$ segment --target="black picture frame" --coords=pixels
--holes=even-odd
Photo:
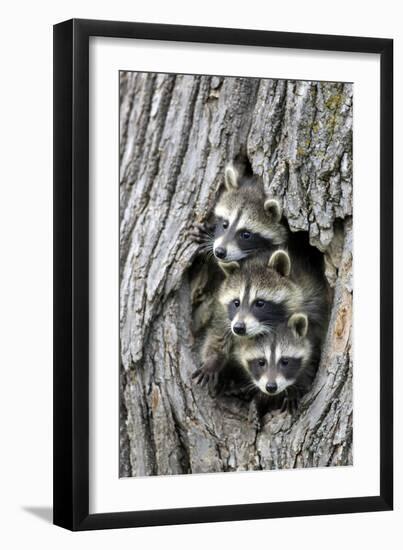
[[[336,36],[264,31],[72,19],[54,26],[54,523],[70,530],[83,530],[194,523],[391,510],[393,506],[393,232],[393,40],[389,39]],[[89,205],[89,41],[92,36],[302,49],[370,53],[381,54],[380,192],[381,226],[380,267],[380,494],[367,497],[218,506],[93,514],[89,512]]]

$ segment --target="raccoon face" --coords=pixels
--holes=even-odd
[[[296,313],[289,318],[288,322],[280,326],[273,334],[265,336],[261,340],[252,342],[239,350],[238,357],[242,365],[248,373],[254,385],[264,394],[273,396],[281,393],[295,383],[304,368],[310,360],[311,352],[311,345],[306,336],[308,328],[308,318],[303,313]]]
[[[232,333],[237,336],[242,336],[251,338],[264,333],[270,332],[279,324],[284,322],[299,305],[302,300],[301,291],[288,277],[291,265],[288,254],[283,251],[276,251],[270,258],[269,262],[258,259],[249,260],[240,265],[236,263],[224,264],[220,265],[227,277],[222,286],[219,296],[220,303],[226,309]]]
[[[225,170],[225,181],[226,189],[220,198],[215,209],[215,227],[213,249],[216,258],[223,262],[239,261],[260,251],[274,249],[278,246],[286,243],[286,229],[280,222],[282,213],[279,203],[273,199],[265,200],[263,186],[258,182],[248,182],[241,184],[236,170],[230,164]]]

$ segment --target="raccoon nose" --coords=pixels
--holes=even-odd
[[[233,331],[237,334],[240,335],[244,335],[246,332],[246,327],[244,322],[236,322],[233,327]]]
[[[216,257],[220,259],[224,259],[226,256],[226,252],[225,248],[221,247],[217,247],[214,252]]]
[[[270,382],[266,384],[266,389],[268,392],[269,393],[275,393],[277,390],[277,384],[274,382]]]

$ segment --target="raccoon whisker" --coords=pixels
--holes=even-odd
[[[250,394],[257,393],[258,389],[252,381],[242,386],[242,390],[246,393],[250,395]]]
[[[199,251],[197,251],[207,259],[211,259],[213,256],[213,252],[211,250],[207,249],[199,249]]]
[[[273,317],[262,322],[261,324],[271,329],[274,329],[277,325],[282,323],[286,321],[287,318],[281,315],[280,315],[276,318],[277,317]]]
[[[190,233],[202,240],[208,241],[209,240],[214,240],[214,234],[203,227],[197,227],[195,228],[190,230]]]
[[[268,331],[264,328],[266,327],[259,327],[249,332],[248,335],[249,338],[253,338],[263,333],[271,333],[271,330]]]
[[[199,247],[198,252],[203,258],[204,256],[204,262],[207,263],[207,261],[212,259],[214,255],[213,250],[208,247]]]
[[[265,333],[270,334],[275,330],[275,328],[271,323],[267,323],[263,322],[261,324],[261,331]]]
[[[230,320],[229,322],[228,320],[225,326],[225,333],[228,337],[229,336],[232,334],[232,328]]]
[[[247,254],[252,253],[256,253],[257,249],[258,251],[259,249],[255,247],[256,248],[250,248],[246,249],[244,248],[243,247],[242,252]]]
[[[208,250],[206,254],[206,261],[212,259],[214,256],[214,254],[213,250]]]
[[[214,250],[213,249],[213,242],[202,242],[204,243],[200,243],[199,248],[200,249]]]
[[[231,327],[227,328],[226,328],[224,333],[224,337],[225,339],[231,336],[232,332]]]

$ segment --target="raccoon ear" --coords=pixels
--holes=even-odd
[[[308,329],[308,318],[305,314],[299,313],[295,313],[289,318],[288,325],[289,327],[297,338],[303,338],[306,336]]]
[[[218,262],[219,267],[220,267],[224,274],[226,278],[230,277],[234,272],[240,268],[240,267],[239,263],[234,261],[235,262]]]
[[[239,187],[239,176],[237,171],[232,164],[228,164],[225,169],[225,185],[227,190],[231,190],[235,189]]]
[[[264,208],[270,219],[271,223],[278,223],[281,219],[282,215],[282,211],[281,207],[279,203],[276,199],[267,199],[264,203]]]
[[[282,276],[287,277],[289,276],[291,269],[291,263],[289,255],[283,250],[277,250],[271,255],[268,266],[273,269]]]

